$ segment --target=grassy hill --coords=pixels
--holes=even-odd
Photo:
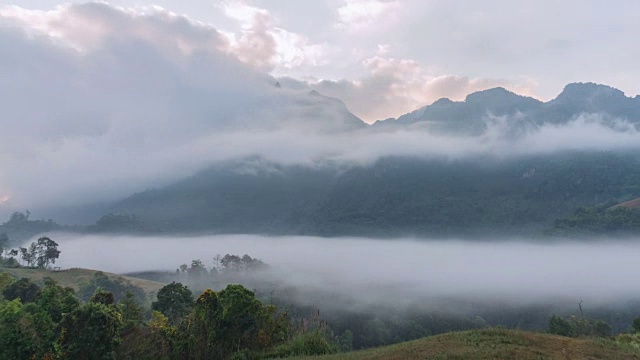
[[[473,359],[477,360],[490,359],[512,359],[527,360],[560,359],[564,360],[573,359],[640,359],[640,348],[637,343],[633,344],[624,344],[613,339],[578,339],[546,334],[497,328],[449,333],[394,345],[355,352],[321,357],[306,357],[297,359],[332,360],[343,359],[358,360],[371,359],[390,360],[423,359],[456,360]]]
[[[611,209],[613,209],[623,207],[631,209],[635,209],[640,208],[640,198],[621,203],[611,207]]]
[[[70,287],[78,291],[81,284],[89,282],[94,276],[97,270],[81,269],[73,269],[57,271],[42,269],[8,268],[0,268],[0,273],[5,272],[16,278],[27,278],[36,283],[41,282],[45,277],[49,277],[55,280],[63,287]],[[158,282],[115,274],[102,272],[107,276],[111,278],[120,278],[129,281],[130,283],[143,289],[147,295],[158,292],[157,291],[166,284]]]

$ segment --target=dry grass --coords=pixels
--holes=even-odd
[[[618,204],[611,207],[610,209],[620,208],[621,207],[625,207],[631,209],[635,209],[640,208],[640,198],[636,199]]]
[[[475,359],[479,360],[490,359],[511,359],[528,360],[559,359],[563,360],[576,359],[640,359],[640,350],[632,346],[622,345],[610,339],[576,339],[539,333],[503,329],[498,328],[449,333],[395,345],[356,352],[319,357],[307,357],[298,359],[332,360],[341,359],[362,360],[367,359],[394,360],[417,359],[452,360]]]
[[[49,277],[58,282],[61,286],[70,287],[77,291],[81,284],[89,282],[94,276],[97,270],[81,269],[73,269],[57,271],[42,269],[8,268],[0,268],[0,272],[5,272],[16,278],[27,278],[36,283],[41,282],[45,277]],[[109,273],[102,272],[110,278],[119,278],[124,279],[141,288],[148,294],[155,293],[166,284],[157,282]]]

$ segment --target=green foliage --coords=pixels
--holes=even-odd
[[[146,299],[146,295],[143,289],[132,284],[127,280],[120,278],[112,278],[101,272],[96,272],[92,280],[87,284],[80,286],[79,293],[79,297],[84,301],[88,301],[99,288],[105,291],[112,293],[115,301],[119,301],[125,297],[127,292],[133,293],[136,300],[141,303],[144,303]]]
[[[61,331],[58,342],[62,353],[64,357],[70,360],[78,359],[89,360],[110,360],[114,359],[116,349],[121,340],[120,333],[122,326],[122,317],[115,307],[94,302],[88,302],[77,308],[69,314],[65,315],[60,325]]]
[[[68,287],[64,288],[60,286],[53,280],[49,278],[45,278],[44,286],[37,301],[37,304],[50,315],[51,319],[56,323],[60,322],[65,314],[69,313],[76,309],[80,304],[73,289]]]
[[[125,213],[116,214],[112,213],[103,216],[97,221],[95,225],[88,227],[87,230],[93,232],[103,233],[107,232],[112,233],[129,233],[148,232],[150,230],[137,215]]]
[[[248,167],[243,163],[218,166],[163,189],[139,193],[122,202],[119,208],[137,213],[152,225],[167,231],[189,231],[210,230],[224,233],[245,232],[280,234],[350,235],[354,234],[381,237],[412,234],[434,234],[471,235],[518,234],[535,235],[552,226],[555,219],[569,217],[578,208],[640,197],[640,160],[637,153],[592,152],[569,152],[499,159],[481,156],[453,161],[432,158],[426,159],[390,157],[382,158],[367,166],[348,167],[326,166],[311,168],[264,163],[276,171],[261,171],[261,166],[253,173],[236,171],[239,166]]]
[[[47,220],[42,219],[40,220],[31,220],[29,211],[24,212],[26,213],[16,212],[11,215],[8,221],[0,225],[0,233],[6,233],[13,243],[26,241],[39,234],[63,229],[63,227],[53,222],[51,219]]]
[[[302,356],[307,355],[311,356],[333,354],[339,351],[338,345],[332,343],[325,332],[321,330],[314,330],[314,331],[302,333],[295,336],[288,342],[277,347],[273,354],[276,357],[281,357]]]
[[[3,295],[5,299],[9,300],[20,299],[22,303],[36,302],[40,294],[40,289],[37,285],[32,283],[26,278],[22,278],[7,286],[3,291]]]
[[[222,322],[223,310],[220,302],[216,293],[211,290],[206,290],[196,299],[196,304],[187,321],[183,329],[186,340],[186,349],[184,349],[190,359],[222,359],[229,355],[229,350],[223,346],[223,338],[225,329]]]
[[[32,242],[28,248],[19,247],[19,252],[24,263],[28,267],[46,268],[50,264],[54,264],[57,258],[59,258],[61,251],[58,250],[58,244],[54,241],[47,237],[41,237],[36,242]]]
[[[115,301],[113,293],[106,291],[101,288],[98,288],[92,296],[88,302],[95,303],[106,305],[114,305]]]
[[[144,319],[144,308],[137,303],[134,296],[132,292],[127,292],[122,300],[118,304],[120,313],[122,314],[122,318],[125,328],[130,328],[141,325]]]
[[[573,330],[571,325],[569,321],[559,316],[554,315],[550,318],[549,323],[548,332],[551,334],[559,335],[568,337],[573,336]]]
[[[180,283],[173,282],[165,286],[158,291],[156,301],[152,303],[152,310],[158,311],[168,317],[170,323],[174,324],[184,317],[190,312],[194,305],[193,296],[191,291],[187,287]]]
[[[54,349],[53,345],[54,333],[54,324],[50,317],[43,309],[32,303],[24,305],[17,299],[12,301],[4,301],[0,302],[0,359],[24,359],[41,358],[46,354],[51,354]]]
[[[14,282],[14,279],[7,273],[0,273],[0,300],[4,299],[3,293],[6,288]]]
[[[582,337],[589,336],[602,337],[611,336],[612,332],[612,326],[601,320],[590,320],[580,316],[575,316],[573,315],[566,319],[556,315],[553,315],[549,320],[548,329],[548,333],[558,335],[570,337]]]
[[[636,317],[635,319],[634,317],[632,324],[632,328],[635,333],[640,333],[640,317]]]
[[[640,232],[640,209],[631,209],[624,207],[620,207],[612,209],[600,208],[580,208],[574,213],[572,217],[556,220],[551,233],[557,235],[592,235],[617,233],[621,234],[630,233],[636,233]]]
[[[7,234],[3,232],[1,233],[0,234],[0,256],[1,258],[4,251],[4,249],[8,246],[9,242],[9,238]]]

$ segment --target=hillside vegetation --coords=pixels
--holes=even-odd
[[[27,278],[35,283],[41,283],[47,277],[51,278],[57,282],[60,286],[73,288],[77,292],[83,284],[89,283],[99,271],[86,269],[74,269],[55,271],[44,269],[16,268],[0,268],[0,272],[5,272],[16,278]],[[108,277],[114,280],[119,279],[130,282],[133,285],[142,288],[147,295],[154,294],[166,284],[148,280],[102,272]]]
[[[640,351],[637,344],[624,343],[615,339],[579,339],[539,333],[505,329],[501,328],[488,329],[449,333],[384,347],[320,357],[302,357],[297,359],[331,360],[336,359],[365,360],[392,360],[425,359],[455,360],[472,359],[480,360],[487,359],[517,359],[521,360],[564,359],[640,359]]]

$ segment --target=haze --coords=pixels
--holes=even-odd
[[[637,255],[640,250],[638,239],[616,240],[605,239],[589,242],[535,242],[518,239],[504,239],[489,242],[424,239],[371,240],[363,238],[269,237],[250,235],[228,235],[180,238],[168,237],[112,237],[53,234],[63,252],[57,265],[67,268],[77,267],[92,268],[118,273],[152,270],[174,271],[182,264],[198,258],[211,268],[215,254],[247,254],[260,259],[272,266],[271,271],[254,276],[297,288],[304,293],[298,301],[309,303],[314,299],[310,294],[318,291],[333,294],[346,303],[371,304],[386,304],[393,299],[393,303],[409,305],[417,301],[447,299],[462,301],[512,301],[520,305],[540,303],[567,303],[573,306],[581,299],[592,305],[617,304],[640,297],[633,275],[640,271]]]
[[[116,201],[136,191],[161,186],[190,175],[215,162],[258,155],[272,161],[287,163],[311,163],[320,160],[366,163],[388,155],[457,157],[480,153],[504,156],[569,149],[582,150],[634,149],[640,146],[638,130],[621,121],[616,129],[601,126],[599,116],[587,114],[566,125],[542,127],[514,141],[505,137],[502,125],[513,119],[499,118],[483,137],[456,137],[430,134],[418,129],[390,132],[340,131],[340,118],[348,108],[369,123],[390,116],[398,116],[444,97],[460,100],[470,92],[498,86],[544,99],[554,98],[568,81],[597,81],[624,88],[632,97],[637,91],[638,77],[633,54],[624,38],[600,38],[587,49],[579,45],[580,36],[565,27],[565,18],[594,23],[593,14],[599,14],[602,27],[617,25],[624,36],[636,33],[635,4],[601,6],[603,11],[587,12],[579,3],[553,4],[557,17],[549,17],[542,1],[517,10],[510,2],[495,1],[481,9],[474,3],[450,5],[412,1],[352,0],[285,5],[270,1],[180,3],[160,1],[166,8],[122,1],[59,5],[55,1],[35,0],[0,6],[0,95],[3,99],[3,125],[0,137],[0,216],[16,210]],[[441,14],[459,14],[454,22],[418,21],[428,29],[405,36],[408,40],[397,43],[395,33],[418,23],[415,15],[441,20]],[[522,53],[536,54],[555,66],[521,68]],[[307,99],[311,88],[345,101],[325,103]],[[318,17],[316,26],[297,21],[301,5]],[[609,66],[607,54],[622,54],[623,59],[634,59],[630,66]],[[543,19],[553,25],[543,30],[525,24]],[[489,42],[497,47],[494,52],[481,51],[474,44]],[[497,46],[500,38],[512,45],[517,33],[519,47]],[[493,18],[512,19],[495,30]],[[572,74],[567,75],[565,63],[571,63]]]

